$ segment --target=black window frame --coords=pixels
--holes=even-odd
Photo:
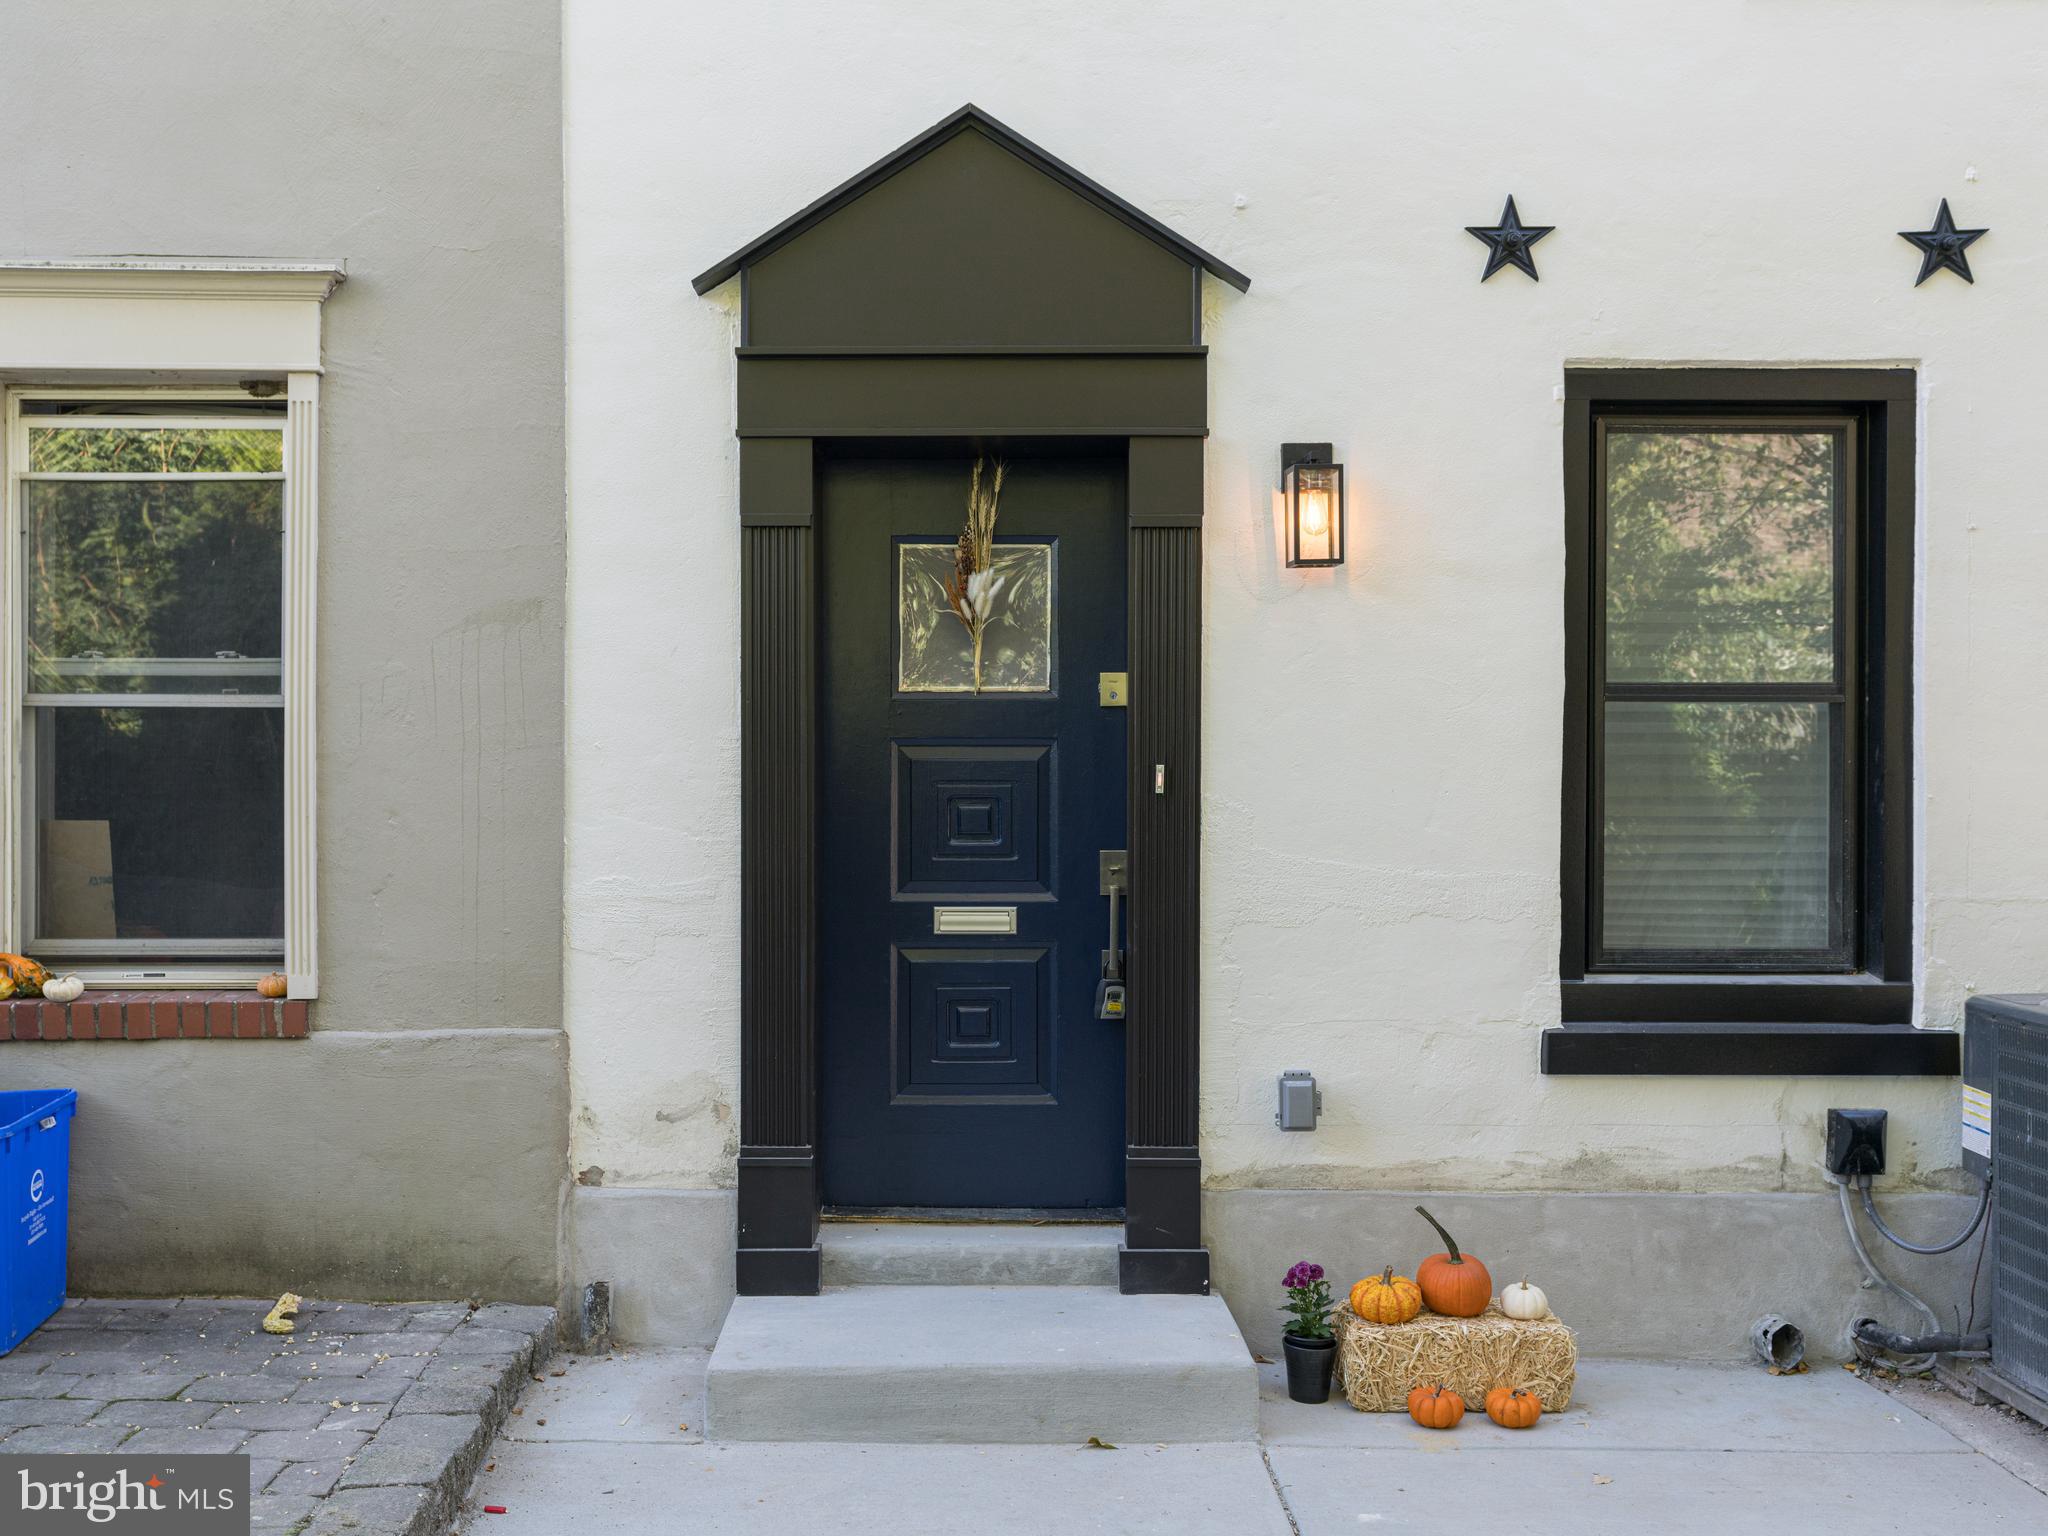
[[[1911,750],[1916,374],[1911,368],[1668,368],[1568,368],[1565,378],[1563,465],[1567,548],[1563,618],[1566,650],[1561,821],[1561,1028],[1544,1032],[1545,1072],[1952,1072],[1959,1057],[1953,1032],[1912,1029]],[[1816,968],[1787,969],[1788,958],[1694,970],[1673,954],[1669,964],[1625,969],[1591,950],[1598,704],[1602,677],[1595,646],[1605,647],[1604,530],[1598,498],[1602,422],[1646,420],[1778,423],[1824,419],[1854,427],[1841,525],[1853,536],[1837,540],[1844,751],[1843,847],[1856,903],[1844,950]]]

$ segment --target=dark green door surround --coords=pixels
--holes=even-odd
[[[1201,1235],[1198,1130],[1201,541],[1206,384],[1199,305],[1205,270],[1244,292],[1248,279],[969,105],[694,280],[700,295],[736,276],[743,285],[738,377],[742,543],[742,1073],[736,1282],[740,1294],[814,1294],[819,1287],[818,1038],[818,727],[819,625],[817,535],[819,470],[847,440],[949,440],[978,453],[1085,440],[1123,445],[1126,470],[1129,711],[1127,791],[1131,894],[1126,1039],[1124,1292],[1206,1292],[1210,1268]]]

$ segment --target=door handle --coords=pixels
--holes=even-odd
[[[1099,855],[1099,889],[1108,899],[1108,946],[1103,953],[1101,977],[1097,989],[1096,1017],[1101,1020],[1120,1021],[1126,1017],[1126,988],[1123,975],[1123,951],[1120,941],[1120,905],[1128,887],[1128,856],[1126,850],[1100,850]]]

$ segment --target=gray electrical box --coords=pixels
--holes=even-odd
[[[1321,1096],[1312,1073],[1304,1070],[1288,1070],[1280,1073],[1278,1089],[1278,1108],[1274,1122],[1280,1129],[1288,1131],[1309,1131],[1315,1128],[1321,1107]]]

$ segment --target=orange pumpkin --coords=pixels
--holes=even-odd
[[[1447,1430],[1456,1427],[1467,1409],[1462,1396],[1440,1384],[1416,1387],[1408,1396],[1408,1410],[1414,1422],[1426,1428]]]
[[[1488,1392],[1484,1406],[1488,1417],[1496,1424],[1509,1429],[1525,1429],[1534,1425],[1542,1414],[1541,1403],[1535,1394],[1520,1388],[1497,1387]]]
[[[1420,1205],[1414,1208],[1438,1231],[1449,1251],[1427,1257],[1418,1268],[1416,1279],[1423,1301],[1433,1312],[1452,1317],[1476,1317],[1485,1311],[1492,1297],[1491,1277],[1485,1266],[1474,1256],[1461,1253],[1455,1239]]]
[[[0,1000],[15,997],[40,997],[43,985],[49,978],[49,973],[41,964],[23,955],[0,952]]]
[[[287,996],[288,986],[287,978],[280,973],[269,973],[259,978],[257,985],[258,995],[266,999],[277,999]]]
[[[1352,1287],[1349,1296],[1349,1308],[1355,1316],[1366,1322],[1385,1325],[1404,1323],[1416,1317],[1422,1308],[1422,1295],[1415,1282],[1405,1276],[1396,1276],[1389,1265],[1380,1276],[1367,1276]]]

